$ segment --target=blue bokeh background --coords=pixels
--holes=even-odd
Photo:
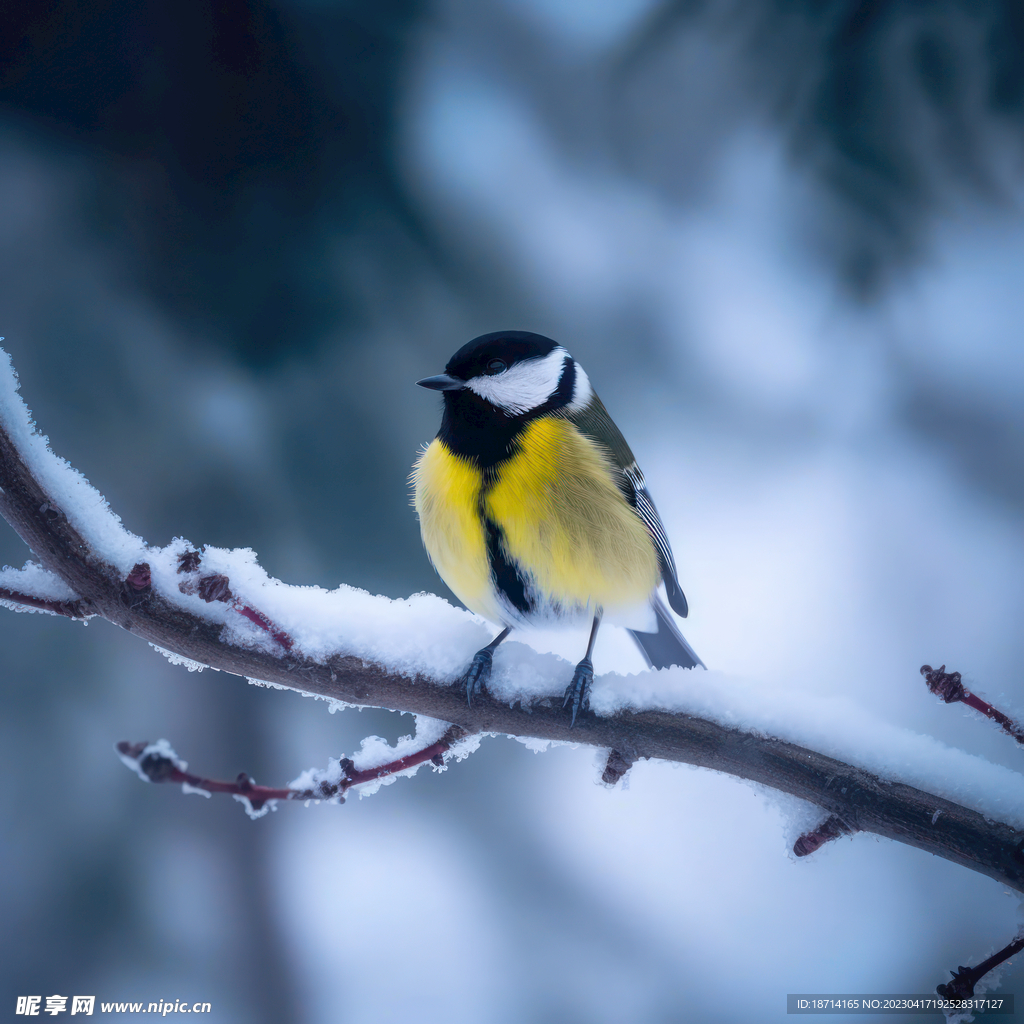
[[[848,695],[888,721],[1018,769],[1021,752],[964,708],[938,705],[916,674],[923,661],[962,670],[972,688],[1020,716],[1024,481],[1024,218],[1021,211],[1024,20],[1014,3],[887,4],[512,0],[292,0],[18,4],[0,38],[0,328],[40,427],[145,539],[253,547],[272,576],[331,588],[343,582],[393,596],[444,589],[422,554],[406,481],[416,450],[437,429],[437,401],[411,386],[474,335],[506,327],[555,336],[582,362],[640,459],[670,534],[692,610],[686,634],[709,665],[784,691]],[[857,835],[798,863],[788,851],[799,808],[771,794],[708,772],[641,763],[624,791],[600,788],[594,751],[490,740],[468,761],[339,807],[285,807],[254,824],[233,804],[142,785],[112,754],[115,741],[167,737],[200,773],[279,784],[378,733],[392,740],[412,730],[412,719],[376,710],[329,715],[324,704],[210,672],[192,675],[111,626],[1,613],[2,998],[59,992],[113,999],[212,1001],[217,1022],[283,1022],[783,1020],[786,992],[930,992],[950,968],[987,957],[1018,929],[1018,897],[988,879],[905,847]],[[0,561],[20,566],[28,555],[13,532],[0,530]]]

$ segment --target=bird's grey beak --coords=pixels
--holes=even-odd
[[[465,386],[465,382],[446,374],[441,374],[434,376],[425,378],[416,382],[418,386],[434,390],[443,391],[462,390]]]

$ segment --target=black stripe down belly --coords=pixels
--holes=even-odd
[[[486,533],[487,553],[492,579],[496,590],[503,595],[510,605],[522,614],[529,614],[534,610],[535,604],[527,579],[521,571],[517,563],[508,557],[504,540],[504,533],[500,526],[484,514],[481,509],[481,518],[484,524]]]

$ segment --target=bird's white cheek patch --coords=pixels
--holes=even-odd
[[[510,416],[519,415],[544,404],[557,389],[568,353],[562,347],[557,347],[547,356],[526,360],[516,364],[504,372],[493,376],[479,376],[468,381],[466,386],[482,398],[505,411]]]

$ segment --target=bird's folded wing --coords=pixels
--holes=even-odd
[[[595,393],[583,409],[572,411],[568,416],[580,431],[601,446],[621,474],[616,481],[627,501],[645,525],[656,549],[670,607],[684,619],[688,613],[687,601],[679,584],[675,562],[663,524],[647,489],[644,478],[626,441]]]
[[[677,571],[669,542],[658,512],[647,489],[643,475],[635,462],[622,471],[633,492],[632,506],[645,525],[656,547],[669,603],[672,609],[683,618],[687,617],[688,611],[687,601],[678,581]]]

